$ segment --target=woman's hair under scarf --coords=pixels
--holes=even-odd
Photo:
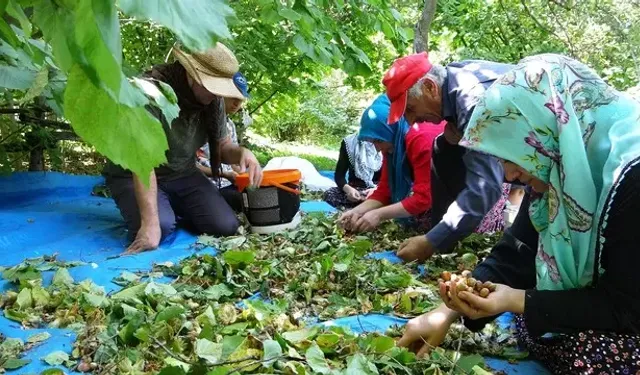
[[[368,141],[362,141],[358,139],[358,133],[355,133],[348,136],[343,139],[349,161],[353,168],[356,177],[363,181],[367,188],[375,188],[376,186],[373,180],[374,174],[381,169],[382,163],[382,154],[376,150],[374,145]]]
[[[392,196],[391,198],[393,203],[397,203],[409,196],[413,183],[412,171],[406,156],[406,152],[405,137],[409,129],[409,125],[403,116],[399,122],[388,126],[387,121],[390,109],[390,101],[386,94],[382,94],[365,110],[361,119],[361,123],[358,139],[365,141],[378,141],[389,142],[393,144],[393,153],[390,155],[386,155],[390,189]]]
[[[472,115],[460,145],[515,163],[550,186],[548,191],[532,201],[529,214],[535,228],[540,233],[536,261],[537,289],[562,290],[587,286],[600,275],[599,251],[604,241],[603,232],[615,190],[627,170],[638,162],[640,155],[640,105],[632,99],[608,86],[594,71],[577,61],[559,55],[539,55],[522,60],[515,68],[494,83],[478,104]]]

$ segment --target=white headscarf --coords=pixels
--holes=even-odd
[[[372,188],[376,186],[373,181],[374,174],[381,169],[383,160],[381,152],[376,151],[375,146],[370,142],[358,140],[358,134],[356,133],[344,138],[347,153],[350,163],[354,170],[356,177],[362,180],[368,188]]]

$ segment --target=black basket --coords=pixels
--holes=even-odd
[[[276,187],[263,187],[253,190],[246,189],[243,193],[243,211],[248,221],[252,226],[263,227],[290,223],[298,212],[300,208],[300,195],[292,193]],[[285,183],[283,185],[299,191],[299,186],[292,183]]]

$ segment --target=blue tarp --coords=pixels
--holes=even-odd
[[[12,266],[26,259],[57,253],[60,260],[86,262],[88,265],[72,268],[70,273],[76,281],[90,279],[108,292],[121,289],[111,280],[125,270],[150,269],[153,263],[176,262],[193,254],[196,236],[181,229],[162,243],[159,249],[138,255],[108,259],[122,253],[127,244],[125,228],[119,213],[112,200],[91,196],[92,188],[102,181],[100,177],[70,175],[50,172],[46,173],[15,173],[6,177],[0,177],[0,266]],[[39,332],[48,331],[52,336],[49,340],[26,353],[25,358],[33,361],[21,369],[8,373],[38,373],[48,367],[39,359],[53,351],[60,350],[70,353],[75,336],[71,331],[62,329],[42,329],[24,330],[18,324],[0,316],[0,332],[8,337],[25,338]],[[334,324],[351,327],[354,332],[371,331],[383,332],[392,325],[403,324],[405,320],[390,316],[373,314],[339,319],[323,324]],[[539,364],[525,360],[514,366],[505,361],[487,358],[487,363],[493,368],[516,374],[538,374],[547,373]],[[334,208],[323,202],[302,202],[302,210],[306,212],[334,212]],[[392,252],[372,256],[392,259],[396,256]],[[0,291],[10,287],[6,282],[0,280]],[[215,253],[215,249],[207,249],[199,252]],[[332,172],[323,172],[327,177],[332,177]],[[52,276],[45,275],[45,282]]]

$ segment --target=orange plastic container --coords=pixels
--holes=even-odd
[[[294,194],[300,195],[300,190],[289,187],[283,184],[291,184],[300,185],[301,173],[298,169],[282,169],[280,170],[271,170],[263,172],[263,179],[260,187],[266,187],[273,186]],[[236,178],[235,183],[241,193],[250,185],[248,173],[238,174]]]

